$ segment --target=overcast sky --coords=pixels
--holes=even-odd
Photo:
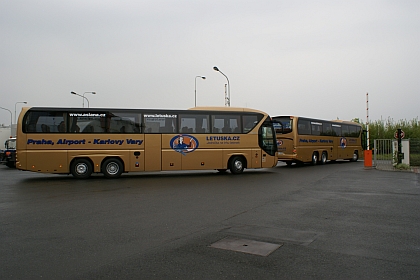
[[[418,118],[420,103],[420,0],[370,1],[254,0],[214,0],[210,1],[192,0],[163,1],[159,0],[76,0],[68,1],[46,0],[0,0],[0,105],[14,112],[15,105],[19,114],[22,104],[16,102],[27,101],[30,106],[82,107],[83,98],[70,94],[71,90],[80,93],[95,91],[96,95],[85,93],[91,107],[134,108],[170,108],[181,109],[194,107],[195,85],[197,81],[197,106],[224,106],[224,95],[227,78],[212,69],[216,65],[230,80],[231,106],[260,109],[272,115],[296,115],[326,119],[366,119],[366,93],[369,93],[369,120],[392,119],[397,120]],[[10,124],[10,113],[0,109],[0,123]],[[205,80],[194,78],[205,75]]]

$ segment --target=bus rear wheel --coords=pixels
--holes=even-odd
[[[312,156],[311,164],[314,165],[316,165],[318,162],[318,153],[316,152],[314,152]]]
[[[92,163],[89,160],[85,159],[76,159],[72,162],[71,167],[71,174],[77,179],[85,179],[90,177],[93,171]]]
[[[102,165],[102,172],[106,178],[119,178],[123,171],[123,166],[122,162],[118,159],[114,158],[110,158],[106,160],[105,160]]]
[[[238,174],[242,173],[244,169],[245,163],[243,158],[239,156],[234,156],[230,161],[229,168],[232,174]]]
[[[326,164],[327,160],[327,153],[325,152],[323,152],[321,156],[321,161],[319,162],[323,165]]]

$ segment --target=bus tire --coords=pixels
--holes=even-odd
[[[71,165],[71,174],[77,179],[86,179],[90,177],[93,171],[93,168],[92,163],[87,159],[81,158],[79,159],[74,159]]]
[[[358,151],[354,151],[353,157],[352,157],[351,161],[354,162],[358,161]]]
[[[229,164],[229,168],[232,174],[239,174],[243,172],[245,165],[244,158],[239,156],[236,156],[232,157]]]
[[[312,154],[312,158],[311,163],[312,165],[316,165],[318,162],[318,154],[319,153],[315,152]]]
[[[122,161],[116,158],[109,158],[104,161],[102,165],[102,172],[106,178],[119,178],[123,171],[123,166]]]
[[[325,152],[323,152],[321,156],[321,158],[320,162],[322,165],[326,164],[327,160],[327,153]]]

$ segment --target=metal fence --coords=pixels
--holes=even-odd
[[[374,139],[373,160],[373,166],[378,169],[385,170],[394,170],[394,167],[397,161],[397,155],[396,151],[398,147],[395,139]],[[409,157],[409,166],[417,170],[420,165],[420,139],[409,139],[408,141],[409,145],[408,154],[404,154],[404,157]]]
[[[391,139],[375,139],[374,141],[373,158],[373,167],[374,165],[377,169],[386,170],[392,170],[394,169],[393,164],[393,140]]]
[[[410,166],[420,167],[420,139],[410,139]]]

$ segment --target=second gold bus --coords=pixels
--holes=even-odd
[[[306,163],[311,163],[312,165],[321,164],[325,164],[328,160],[333,161],[341,159],[353,161],[357,161],[363,150],[362,145],[362,126],[358,123],[340,120],[330,121],[303,117],[291,116],[276,116],[272,118],[275,126],[278,149],[278,160],[284,162],[288,165],[295,163],[299,164]]]

